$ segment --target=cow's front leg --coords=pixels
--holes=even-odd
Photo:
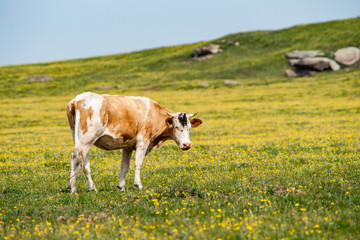
[[[135,170],[134,185],[140,189],[140,191],[143,187],[141,183],[140,173],[143,160],[147,149],[149,144],[144,142],[140,142],[136,148],[135,159]]]
[[[123,149],[122,151],[121,162],[121,173],[119,182],[117,186],[117,190],[121,191],[125,191],[125,178],[127,173],[129,169],[130,160],[132,152],[132,150]]]

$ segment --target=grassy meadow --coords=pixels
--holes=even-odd
[[[56,62],[0,67],[0,239],[357,239],[360,235],[360,158],[360,66],[344,67],[339,72],[324,72],[312,77],[296,78],[284,78],[286,64],[285,53],[293,50],[320,49],[329,57],[338,47],[359,46],[360,33],[353,30],[360,22],[360,18],[347,20],[299,26],[283,30],[234,34],[212,41],[95,58]],[[78,194],[70,194],[66,188],[69,176],[69,156],[74,147],[66,116],[66,104],[77,94],[84,91],[103,93],[147,96],[174,111],[197,112],[204,124],[190,132],[193,148],[184,153],[172,142],[168,141],[159,149],[145,157],[141,173],[144,189],[140,191],[133,187],[134,170],[132,158],[125,192],[116,192],[116,186],[120,176],[120,151],[103,151],[93,147],[90,153],[92,176],[99,192],[88,192],[85,176],[79,172],[77,183]],[[206,61],[192,62],[187,59],[193,49],[211,42],[222,43],[224,52]],[[44,73],[52,77],[52,81],[44,83],[29,83],[27,77]],[[240,80],[243,84],[238,86],[223,86],[226,79]],[[211,88],[198,88],[201,82],[209,82]],[[233,46],[236,41],[240,43],[238,47]]]

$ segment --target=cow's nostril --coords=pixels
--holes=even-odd
[[[183,150],[187,150],[191,148],[191,143],[184,143],[182,148]]]

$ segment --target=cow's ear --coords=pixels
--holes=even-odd
[[[202,120],[197,118],[193,118],[195,119],[191,119],[190,122],[192,126],[192,128],[195,128],[202,124]]]
[[[167,119],[166,117],[166,123],[170,129],[171,128],[173,127],[173,118],[172,117],[168,117]]]

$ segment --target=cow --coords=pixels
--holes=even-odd
[[[187,114],[184,112],[178,112],[174,113],[146,97],[138,97],[114,95],[102,95],[90,92],[86,92],[78,95],[67,104],[67,115],[75,147],[70,157],[70,173],[69,188],[72,193],[76,192],[76,175],[80,167],[85,174],[87,181],[89,190],[98,192],[91,177],[88,153],[92,145],[104,150],[111,150],[122,149],[121,160],[121,170],[120,179],[117,186],[117,190],[121,191],[125,191],[125,176],[129,169],[129,163],[133,151],[135,151],[135,170],[134,185],[139,189],[143,188],[140,177],[140,171],[144,157],[154,149],[158,148],[167,140],[172,139],[183,150],[187,150],[191,148],[191,143],[189,139],[189,132],[191,128],[194,128],[202,124],[202,120],[197,118],[193,118],[196,114]]]

